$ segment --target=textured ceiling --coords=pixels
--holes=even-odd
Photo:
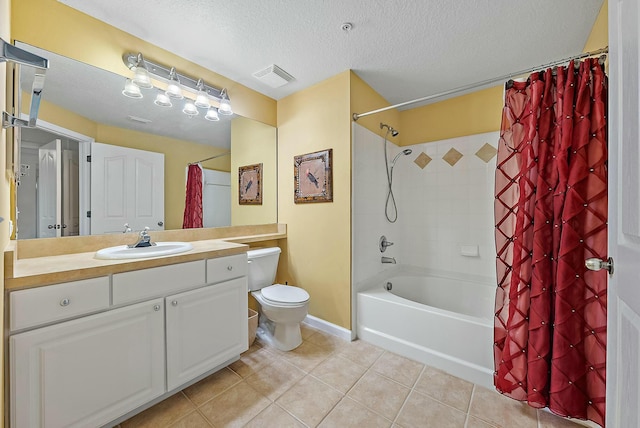
[[[273,98],[279,99],[351,68],[390,103],[398,103],[543,64],[581,52],[602,4],[602,0],[326,0],[224,0],[60,0],[61,2]],[[273,90],[257,80],[251,74],[275,63],[296,78],[294,82]],[[348,33],[340,29],[343,22],[351,22],[354,26]]]

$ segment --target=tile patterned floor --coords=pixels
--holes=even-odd
[[[579,425],[504,397],[492,391],[361,341],[348,342],[303,325],[303,344],[292,352],[282,352],[262,344],[259,340],[236,362],[122,423],[121,428],[141,427],[168,428],[251,427],[340,427],[382,427],[405,428],[421,427],[454,428],[579,428]]]

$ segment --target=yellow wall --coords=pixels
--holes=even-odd
[[[363,113],[389,106],[390,104],[357,75],[352,72],[350,86],[350,101],[352,113]],[[380,128],[380,123],[384,123],[396,129],[402,130],[398,137],[392,138],[393,143],[398,144],[404,139],[404,129],[401,128],[400,118],[401,116],[399,110],[394,109],[357,119],[358,124],[379,135],[384,135],[387,131]]]
[[[278,280],[302,287],[311,295],[309,314],[346,328],[350,328],[351,288],[350,262],[351,258],[351,194],[351,168],[350,71],[346,71],[313,86],[278,101],[278,221],[287,224],[288,237],[279,267]],[[294,171],[293,160],[294,156],[333,148],[333,202],[294,204]]]
[[[0,184],[0,216],[7,220],[0,223],[0,248],[5,249],[9,241],[8,220],[10,217],[10,193],[12,178],[9,170],[6,169]],[[0,37],[6,41],[10,40],[10,0],[0,0]],[[7,88],[5,83],[6,81],[6,63],[0,63],[0,111],[6,111]],[[8,141],[6,130],[0,128],[0,165],[5,165]],[[4,263],[0,263],[0,320],[4,319]],[[0,340],[0,385],[4,385],[5,356],[4,349],[5,340]],[[4,425],[4,388],[0,388],[0,425]],[[3,320],[1,325],[4,327]]]
[[[608,45],[608,0],[605,0],[597,17],[583,50],[585,52],[593,51],[599,49]]]
[[[499,130],[503,103],[503,86],[497,86],[413,109],[402,111],[400,115],[401,145],[409,145]]]
[[[276,128],[262,123],[243,118],[235,118],[231,125],[231,149],[233,154],[231,158],[231,217],[233,226],[242,225],[277,223],[277,155]],[[262,178],[262,205],[240,205],[238,199],[238,168],[242,166],[253,165],[254,164],[263,163]]]
[[[159,63],[174,66],[183,73],[200,77],[212,85],[227,88],[235,113],[272,125],[276,125],[276,101],[203,67],[197,65],[160,48],[77,11],[54,0],[13,0],[11,12],[11,29],[13,38],[86,63],[123,75],[132,75],[122,61],[122,55],[127,52],[142,52],[146,57]]]

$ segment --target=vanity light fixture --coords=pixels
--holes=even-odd
[[[136,73],[130,85],[137,85],[139,97],[134,88],[124,89],[123,94],[140,99],[143,95],[138,88],[142,87],[137,80],[137,76],[146,73],[151,85],[151,78],[157,81],[165,82],[167,86],[165,92],[167,99],[158,95],[154,103],[160,106],[171,106],[171,99],[184,99],[184,90],[191,94],[186,101],[182,111],[192,117],[200,113],[199,109],[206,110],[205,119],[212,121],[220,120],[218,115],[229,115],[233,114],[228,94],[226,89],[222,89],[209,85],[201,79],[197,79],[180,73],[173,67],[168,67],[151,61],[143,57],[142,53],[125,53],[122,58],[125,65]],[[217,109],[211,106],[211,100],[217,101],[220,105]],[[195,103],[191,100],[195,98]]]
[[[220,120],[217,109],[213,107],[210,107],[207,112],[205,116],[205,119],[211,121],[218,121]]]

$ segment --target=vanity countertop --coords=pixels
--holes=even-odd
[[[257,233],[242,235],[242,230],[237,233],[229,233],[228,237],[214,239],[194,240],[188,240],[194,248],[186,252],[173,255],[149,258],[116,260],[103,260],[95,258],[95,250],[72,253],[67,252],[61,249],[59,254],[22,258],[16,257],[16,245],[10,246],[5,252],[5,291],[12,291],[25,288],[30,288],[77,280],[92,278],[117,273],[192,261],[233,255],[245,253],[250,247],[246,244],[264,242],[286,238],[286,229],[279,225],[278,230],[250,230]]]

